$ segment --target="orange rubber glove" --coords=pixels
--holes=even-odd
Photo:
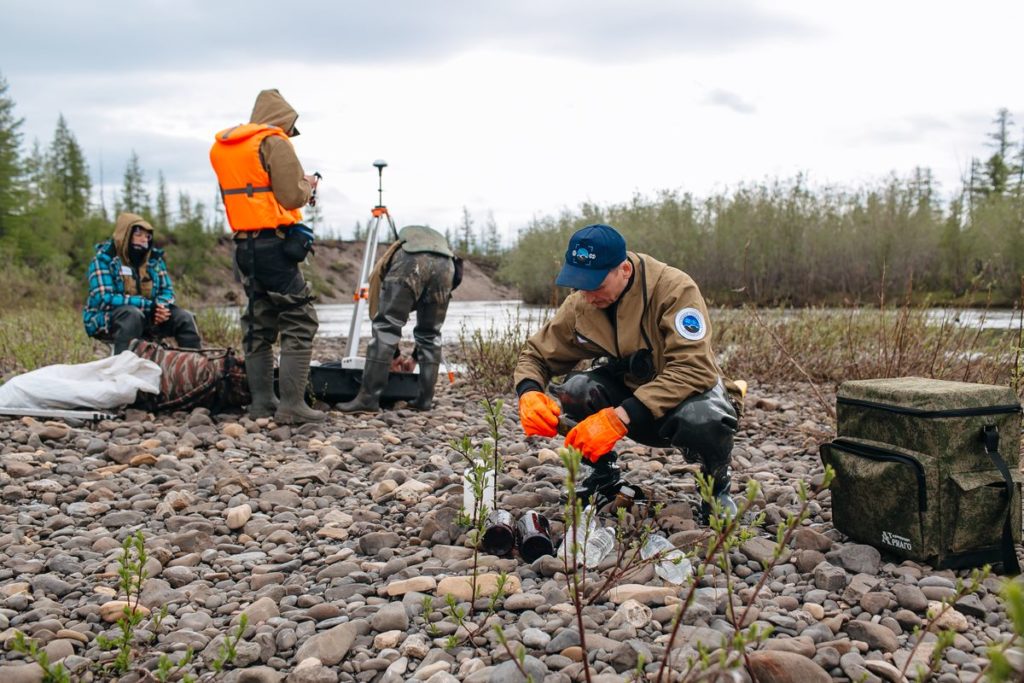
[[[534,390],[524,393],[519,399],[519,414],[524,433],[528,436],[536,435],[548,437],[556,436],[557,432],[558,418],[561,412],[559,405],[543,392]]]
[[[614,408],[607,407],[587,417],[570,430],[565,439],[565,446],[575,448],[581,452],[586,459],[592,463],[596,463],[602,456],[611,451],[617,441],[625,435],[628,430],[626,426],[615,413]]]

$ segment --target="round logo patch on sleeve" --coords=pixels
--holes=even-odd
[[[696,341],[703,339],[706,336],[707,326],[702,314],[697,308],[684,308],[675,315],[675,328],[680,335],[687,340]]]

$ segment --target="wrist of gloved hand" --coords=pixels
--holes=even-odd
[[[617,441],[627,434],[628,429],[615,413],[615,409],[610,407],[603,409],[584,419],[567,434],[565,441],[565,446],[578,449],[589,462],[595,463],[611,450]]]

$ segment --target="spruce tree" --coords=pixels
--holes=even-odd
[[[473,233],[473,227],[474,223],[470,213],[467,207],[463,205],[463,216],[459,234],[459,250],[464,254],[475,253],[475,237]]]
[[[996,149],[993,155],[985,162],[983,173],[985,182],[983,194],[1004,195],[1008,189],[1010,180],[1015,171],[1012,162],[1012,143],[1010,139],[1010,129],[1012,125],[1012,119],[1010,113],[1005,107],[998,111],[993,123],[996,129],[988,134],[990,145]]]
[[[145,188],[144,174],[139,161],[137,153],[133,150],[126,166],[121,194],[115,206],[117,212],[129,212],[147,217],[150,212],[149,195]]]
[[[8,84],[0,74],[0,240],[13,230],[17,214],[21,208],[24,199],[22,191],[22,168],[19,153],[21,141],[20,127],[24,121],[14,115],[14,101],[8,94]]]
[[[496,257],[500,253],[501,247],[501,241],[493,211],[488,213],[488,218],[486,223],[482,232],[481,241],[484,255],[491,257]]]
[[[169,230],[171,227],[169,203],[165,178],[162,171],[158,171],[158,185],[155,210],[155,217],[156,223],[155,227],[159,230]]]
[[[66,215],[66,228],[73,231],[78,227],[88,214],[91,185],[88,166],[81,148],[74,135],[68,127],[65,119],[61,113],[46,159],[48,192],[62,205]]]

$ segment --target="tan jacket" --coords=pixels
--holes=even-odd
[[[627,257],[634,266],[633,282],[618,302],[614,327],[606,311],[588,304],[578,291],[570,295],[546,324],[528,340],[520,355],[514,376],[515,386],[528,378],[544,386],[551,377],[569,372],[579,361],[604,356],[620,358],[647,347],[640,330],[642,325],[651,343],[656,375],[650,382],[640,385],[627,376],[625,382],[656,420],[688,397],[711,388],[721,377],[711,346],[711,330],[705,302],[695,282],[685,273],[645,255],[628,251]],[[699,328],[691,324],[696,320],[704,323]],[[644,294],[645,284],[647,301],[645,309]]]
[[[305,177],[305,173],[290,141],[276,136],[270,136],[263,140],[260,146],[260,156],[261,162],[270,175],[274,195],[280,205],[288,210],[299,209],[308,203],[312,189]],[[276,89],[262,90],[257,97],[250,119],[250,123],[267,124],[279,127],[291,138],[298,134],[295,125],[298,115]]]

